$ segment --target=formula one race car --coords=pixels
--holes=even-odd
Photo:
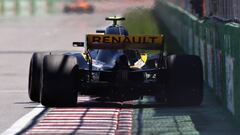
[[[200,105],[203,99],[203,73],[202,62],[198,56],[182,54],[178,54],[166,55],[164,47],[164,39],[163,35],[152,36],[150,35],[128,35],[128,31],[124,27],[117,24],[117,22],[126,18],[118,17],[109,17],[105,20],[113,21],[113,25],[109,26],[104,30],[97,31],[98,34],[88,34],[86,37],[86,43],[82,42],[74,42],[73,47],[85,47],[85,52],[70,52],[62,54],[44,53],[34,53],[31,60],[29,78],[29,96],[32,101],[40,102],[43,106],[73,106],[77,104],[78,95],[87,95],[99,97],[112,101],[125,101],[138,99],[146,95],[150,95],[155,97],[156,101],[172,105],[179,105],[183,106],[192,105]],[[139,49],[144,50],[159,50],[158,54],[148,55],[144,53],[140,53]]]
[[[95,6],[91,5],[84,0],[75,0],[73,3],[67,4],[64,6],[64,10],[62,10],[66,13],[93,13],[94,11],[94,7]]]

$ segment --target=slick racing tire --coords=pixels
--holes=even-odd
[[[43,60],[43,59],[46,54],[47,53],[34,53],[32,56],[30,63],[29,74],[28,90],[28,94],[30,99],[35,102],[40,102],[40,98],[41,84],[41,80],[40,80],[42,72]]]
[[[203,99],[203,69],[201,60],[198,56],[190,55],[171,55],[167,57],[168,68],[167,79],[167,92],[166,90],[167,96],[167,100],[168,104],[172,105],[181,106],[197,106],[201,104]]]
[[[74,86],[75,77],[75,73],[77,66],[77,61],[76,57],[72,56],[64,55],[48,55],[44,57],[43,66],[43,76],[42,81],[43,85],[41,93],[41,104],[48,107],[62,107],[75,106],[77,103],[77,99],[78,93]]]

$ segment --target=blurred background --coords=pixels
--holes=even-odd
[[[179,6],[185,10],[192,13],[200,16],[203,17],[203,16],[208,17],[213,16],[219,19],[224,21],[228,20],[237,21],[239,22],[240,18],[240,1],[238,0],[167,0]]]
[[[155,2],[152,0],[120,0],[122,1],[114,0],[0,0],[0,51],[34,51],[67,50],[71,49],[71,42],[78,40],[85,40],[84,34],[90,33],[94,33],[97,28],[100,28],[109,25],[104,20],[106,16],[122,15],[131,9],[140,8],[151,8]]]
[[[166,34],[166,47],[169,52],[176,53],[186,51],[187,53],[199,55],[202,59],[204,66],[205,74],[205,80],[209,85],[206,89],[206,97],[204,100],[203,107],[197,108],[161,108],[161,110],[155,109],[140,109],[135,114],[135,125],[139,125],[133,131],[138,134],[142,132],[148,134],[165,133],[169,128],[168,121],[173,122],[173,133],[185,134],[186,133],[179,129],[179,122],[183,122],[181,126],[187,133],[197,133],[194,126],[203,134],[230,134],[234,133],[239,134],[239,130],[233,130],[235,126],[232,125],[231,117],[223,111],[215,100],[217,96],[228,109],[240,119],[240,103],[237,97],[234,100],[234,93],[238,98],[239,92],[239,63],[240,59],[239,54],[239,40],[240,26],[237,24],[230,24],[225,22],[240,22],[240,0],[0,0],[0,105],[1,109],[0,114],[0,133],[4,131],[11,126],[14,122],[37,106],[38,104],[30,102],[28,95],[28,76],[30,60],[33,52],[66,51],[81,51],[81,49],[72,47],[72,42],[77,41],[85,41],[86,34],[93,33],[98,29],[103,29],[113,22],[105,22],[105,17],[118,15],[126,17],[126,21],[121,23],[128,29],[130,34],[151,34],[155,35],[161,33]],[[167,120],[160,123],[159,120]],[[214,94],[207,93],[209,91],[213,92]],[[190,128],[184,128],[190,126]]]
[[[139,6],[150,7],[153,1],[151,0],[146,1],[142,0],[123,0],[119,1],[115,0],[0,0],[0,13],[1,17],[20,16],[35,16],[53,14],[61,14],[64,9],[65,6],[66,8],[66,5],[73,6],[77,6],[83,8],[86,4],[92,6],[96,8],[96,12],[107,11],[112,11],[119,12],[119,13],[127,8]]]
[[[148,18],[151,17],[148,9],[149,9],[153,6],[154,2],[153,0],[78,0],[0,0],[0,79],[0,105],[1,109],[0,114],[1,117],[0,122],[0,132],[2,132],[12,125],[19,118],[34,108],[38,104],[31,103],[28,97],[28,78],[30,59],[34,51],[35,52],[64,51],[81,51],[81,49],[72,47],[72,42],[77,41],[85,41],[85,35],[89,33],[95,33],[96,29],[103,29],[113,22],[106,22],[105,17],[117,15],[124,16],[134,10],[131,16],[127,17],[127,20],[132,20],[130,27],[134,26],[138,27],[137,31],[142,32],[139,25],[145,22],[149,23],[149,19],[143,18],[143,13],[149,15]],[[135,10],[144,9],[138,14],[137,16]],[[132,16],[140,18],[137,21]],[[148,24],[144,26],[152,29]]]

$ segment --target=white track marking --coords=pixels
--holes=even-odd
[[[47,114],[74,114],[78,113],[79,115],[82,114],[86,114],[85,112],[50,112]],[[105,111],[107,112],[87,112],[87,114],[112,114],[116,114],[118,112],[109,112]]]
[[[44,122],[59,122],[63,123],[66,122],[64,123],[70,122],[74,122],[79,124],[81,121],[82,123],[85,122],[83,123],[88,122],[103,123],[117,123],[117,120],[93,120],[95,119],[91,120],[87,120],[83,119],[85,120],[41,120]]]
[[[86,129],[84,130],[92,130],[90,129],[94,130],[92,129],[99,130],[116,130],[117,126],[117,125],[110,126],[106,126],[102,127],[101,125],[89,126],[88,125],[84,126],[75,125],[73,126],[37,126],[32,129],[33,130],[41,130],[45,131],[43,130],[48,131],[50,129],[56,130],[60,129],[58,130],[73,130],[75,129],[82,130]]]
[[[0,93],[28,93],[24,90],[0,90]]]
[[[83,107],[79,108],[53,108],[48,111],[41,119],[38,124],[37,124],[26,133],[27,135],[36,134],[52,134],[50,133],[59,134],[95,134],[93,135],[100,134],[106,134],[110,135],[121,134],[131,134],[132,124],[132,110],[126,109],[116,109],[112,108],[112,109],[92,108],[91,109],[87,108],[81,108]]]
[[[36,125],[31,125],[34,126],[27,130],[24,134],[28,135],[35,134],[70,134],[74,133],[79,134],[93,134],[98,135],[106,134],[110,135],[119,134],[131,134],[132,124],[132,115],[133,109],[107,108],[92,108],[79,107],[75,108],[49,108],[47,112],[42,117],[38,119]],[[17,121],[14,125],[4,132],[2,135],[12,135],[17,134],[29,127],[33,119],[42,112],[46,109],[40,105],[34,109],[30,112]],[[92,100],[88,96],[81,99],[88,100]]]
[[[60,134],[73,134],[74,131],[74,134],[78,134],[91,135],[115,135],[115,131],[113,130],[107,130],[109,129],[103,130],[94,130],[90,129],[92,130],[80,130],[76,131],[70,130],[49,130],[45,131],[39,130],[34,130],[30,132],[32,133],[26,133],[29,134],[37,134],[41,135],[48,134],[46,135],[53,134],[55,135]]]
[[[14,123],[11,127],[1,134],[2,135],[14,135],[20,132],[30,124],[31,120],[35,118],[38,115],[45,109],[42,105],[39,105],[27,114]]]

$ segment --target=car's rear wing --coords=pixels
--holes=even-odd
[[[131,36],[125,36],[106,34],[105,35],[99,34],[88,34],[87,37],[87,43],[86,45],[87,49],[137,49],[156,50],[163,49],[163,41],[164,43],[163,35],[155,36],[146,35],[142,36],[137,35]]]
[[[88,49],[135,49],[154,50],[163,50],[164,46],[164,40],[163,35],[152,36],[150,35],[136,35],[126,36],[107,34],[88,34],[86,37],[86,42],[85,47]],[[84,46],[84,44],[79,42],[74,42],[74,46]]]

